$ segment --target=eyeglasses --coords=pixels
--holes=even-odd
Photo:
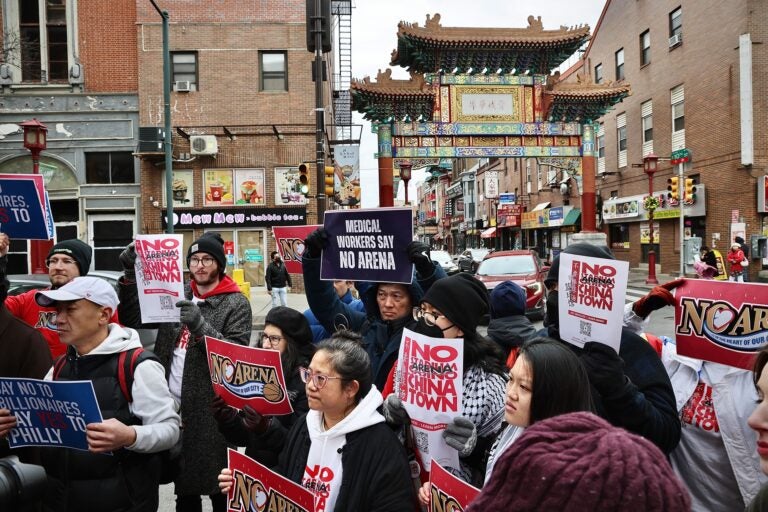
[[[270,335],[263,333],[261,337],[262,345],[268,344],[273,347],[279,345],[280,341],[284,339],[283,336],[274,335]]]
[[[70,258],[51,258],[47,259],[45,263],[47,268],[50,268],[54,266],[61,265],[68,266],[72,265],[76,265],[76,261]]]
[[[212,265],[215,260],[212,257],[194,258],[194,257],[190,259],[189,263],[189,267],[201,265],[204,267],[208,267]]]
[[[442,314],[437,314],[424,310],[419,307],[413,307],[412,313],[414,320],[418,321],[419,319],[423,319],[427,326],[435,326],[439,318],[447,318]]]
[[[344,380],[344,377],[334,377],[322,374],[315,373],[308,368],[304,367],[300,367],[299,370],[301,380],[306,384],[311,380],[316,388],[319,390],[323,388],[327,384],[328,380],[334,379],[339,380]]]

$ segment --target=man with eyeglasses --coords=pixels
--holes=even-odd
[[[414,305],[419,304],[424,293],[436,280],[447,276],[442,268],[429,258],[429,248],[426,244],[416,241],[410,243],[406,250],[415,267],[416,273],[409,285],[393,283],[373,283],[369,286],[361,285],[361,297],[365,306],[365,312],[358,311],[343,302],[338,296],[331,282],[320,280],[320,253],[328,244],[328,232],[321,228],[309,234],[305,242],[305,251],[302,256],[303,274],[307,299],[311,310],[328,332],[335,332],[337,326],[343,326],[363,335],[363,344],[371,360],[374,383],[379,390],[383,389],[390,371],[398,355],[403,328],[415,324],[412,311]]]
[[[217,233],[206,233],[191,244],[187,252],[187,262],[191,279],[185,288],[185,299],[175,303],[181,310],[179,323],[165,323],[154,326],[159,329],[154,351],[165,368],[171,393],[180,405],[183,429],[182,448],[186,465],[175,482],[176,506],[177,511],[200,510],[202,494],[210,496],[214,511],[226,510],[226,497],[218,492],[217,476],[220,468],[226,466],[226,442],[209,407],[214,397],[207,360],[204,337],[209,336],[244,345],[249,344],[252,327],[252,314],[250,302],[241,292],[236,282],[226,274],[226,257],[221,236]],[[134,269],[137,256],[132,243],[119,257],[124,269],[124,277],[119,280],[120,318],[125,324],[135,328],[152,326],[142,325]]]
[[[22,294],[6,297],[5,306],[11,314],[38,330],[47,342],[52,356],[54,360],[63,355],[66,350],[66,346],[60,342],[56,324],[56,308],[39,306],[35,300],[35,295],[38,290],[30,290]],[[65,285],[76,277],[87,275],[92,261],[92,247],[77,239],[72,239],[59,242],[52,247],[46,259],[46,264],[51,285],[50,289],[57,289]],[[0,232],[0,279],[4,279],[6,275],[7,261],[10,239],[6,234]],[[116,313],[110,320],[115,323],[119,322]]]

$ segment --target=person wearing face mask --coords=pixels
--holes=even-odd
[[[489,307],[487,290],[481,282],[469,274],[461,273],[440,280],[434,283],[413,313],[418,322],[413,331],[435,338],[464,338],[462,416],[453,420],[442,434],[447,444],[459,452],[460,468],[445,468],[468,482],[475,484],[482,483],[485,467],[485,455],[500,429],[504,412],[504,393],[506,378],[503,353],[497,345],[477,332],[478,323]],[[390,391],[397,388],[397,377],[394,370],[384,391],[387,397],[383,407],[384,415],[390,425],[399,427],[408,423],[409,418],[398,396]]]
[[[397,357],[404,327],[415,324],[411,314],[413,306],[419,303],[425,291],[435,282],[446,276],[442,268],[429,258],[429,246],[417,241],[411,242],[405,249],[416,271],[411,283],[407,285],[395,283],[360,283],[361,296],[365,307],[365,313],[358,311],[340,299],[331,282],[320,280],[320,258],[322,250],[329,244],[329,233],[323,228],[319,228],[308,235],[305,241],[305,251],[302,256],[303,277],[308,304],[327,332],[335,332],[338,324],[363,336],[363,345],[370,359],[374,385],[381,390]]]
[[[272,299],[272,307],[283,306],[287,306],[287,289],[292,287],[291,278],[284,264],[280,255],[276,250],[271,253],[271,261],[267,268],[265,275],[265,281],[267,288],[267,293],[271,295]]]
[[[288,397],[294,413],[280,416],[263,416],[247,404],[240,412],[228,406],[220,396],[216,395],[211,403],[211,410],[218,423],[219,430],[228,441],[238,446],[246,446],[246,455],[269,467],[274,467],[278,461],[277,455],[269,447],[282,443],[288,431],[298,418],[309,410],[304,384],[301,378],[299,368],[308,366],[315,352],[310,327],[305,317],[298,311],[287,307],[280,306],[270,309],[265,319],[265,326],[258,347],[279,351]]]
[[[629,328],[622,328],[618,355],[610,346],[597,342],[587,342],[582,349],[563,341],[580,357],[588,372],[597,414],[618,426],[645,437],[657,445],[665,454],[669,454],[677,445],[680,439],[681,429],[672,385],[658,354],[649,344]],[[558,281],[560,259],[558,255],[553,262],[545,282],[548,289],[547,309],[544,321],[545,327],[540,334],[562,341],[559,332]],[[615,259],[609,247],[578,243],[569,246],[562,253],[609,259]],[[667,303],[651,293],[655,299],[645,301],[635,312],[644,318],[655,308],[663,307]]]

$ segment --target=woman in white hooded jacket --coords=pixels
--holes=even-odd
[[[353,334],[344,333],[320,343],[309,367],[300,369],[305,385],[310,410],[303,420],[297,421],[288,434],[284,444],[270,447],[281,455],[276,472],[312,491],[315,495],[316,511],[409,511],[414,509],[415,494],[409,478],[410,473],[406,453],[393,431],[385,424],[384,417],[376,410],[383,402],[380,392],[373,386],[369,358]],[[219,477],[221,491],[227,493],[232,484],[231,470],[223,469]]]

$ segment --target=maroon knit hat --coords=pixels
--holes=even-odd
[[[588,510],[594,512],[634,510],[650,512],[690,510],[690,500],[687,491],[677,478],[662,452],[648,440],[611,425],[604,420],[590,413],[578,412],[553,417],[533,424],[502,456],[495,465],[490,479],[466,512],[495,510],[513,510],[517,512],[547,510]]]

